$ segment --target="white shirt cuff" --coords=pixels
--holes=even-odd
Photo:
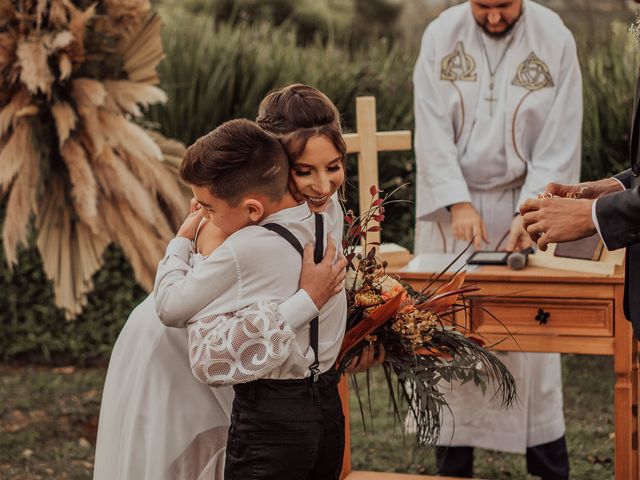
[[[295,294],[278,306],[278,310],[283,320],[290,325],[292,329],[296,330],[308,324],[311,320],[319,315],[319,311],[315,304],[308,294],[304,289],[299,289]]]
[[[173,255],[177,256],[188,262],[191,251],[192,241],[184,237],[174,237],[169,243],[167,247],[166,252],[165,258],[169,256]]]
[[[626,188],[624,184],[617,178],[615,177],[610,177],[613,178],[615,180],[621,185],[622,189],[622,190],[626,190]],[[595,202],[594,203],[595,205]],[[595,212],[595,209],[594,210]]]
[[[600,227],[598,221],[596,213],[596,206],[597,198],[592,204],[592,220],[598,234],[607,248],[606,243],[601,233]]]

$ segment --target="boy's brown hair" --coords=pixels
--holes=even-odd
[[[179,173],[181,179],[191,185],[206,186],[214,196],[223,200],[235,207],[248,194],[261,193],[274,201],[280,200],[287,190],[289,167],[287,155],[278,139],[261,128],[255,123],[244,119],[227,121],[211,132],[201,137],[187,149],[180,166]]]

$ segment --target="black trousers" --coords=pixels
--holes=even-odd
[[[526,449],[527,472],[532,475],[541,477],[542,480],[569,480],[569,464],[565,436],[560,439]],[[467,478],[473,478],[473,447],[437,447],[436,452],[438,474],[444,476]]]
[[[313,383],[310,379],[298,380],[261,380],[234,386],[235,393],[226,452],[224,480],[338,480],[341,471],[344,451],[344,417],[337,387],[339,374],[332,369],[319,377],[318,382]]]

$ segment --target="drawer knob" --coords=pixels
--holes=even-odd
[[[535,319],[540,325],[544,325],[548,323],[548,320],[551,314],[550,313],[545,311],[541,308],[539,308],[536,316]]]

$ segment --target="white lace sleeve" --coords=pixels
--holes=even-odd
[[[278,314],[276,302],[262,301],[235,312],[209,316],[195,321],[188,325],[190,362],[192,371],[198,380],[209,385],[228,385],[249,382],[260,378],[279,366],[288,358],[294,334],[290,326]]]

